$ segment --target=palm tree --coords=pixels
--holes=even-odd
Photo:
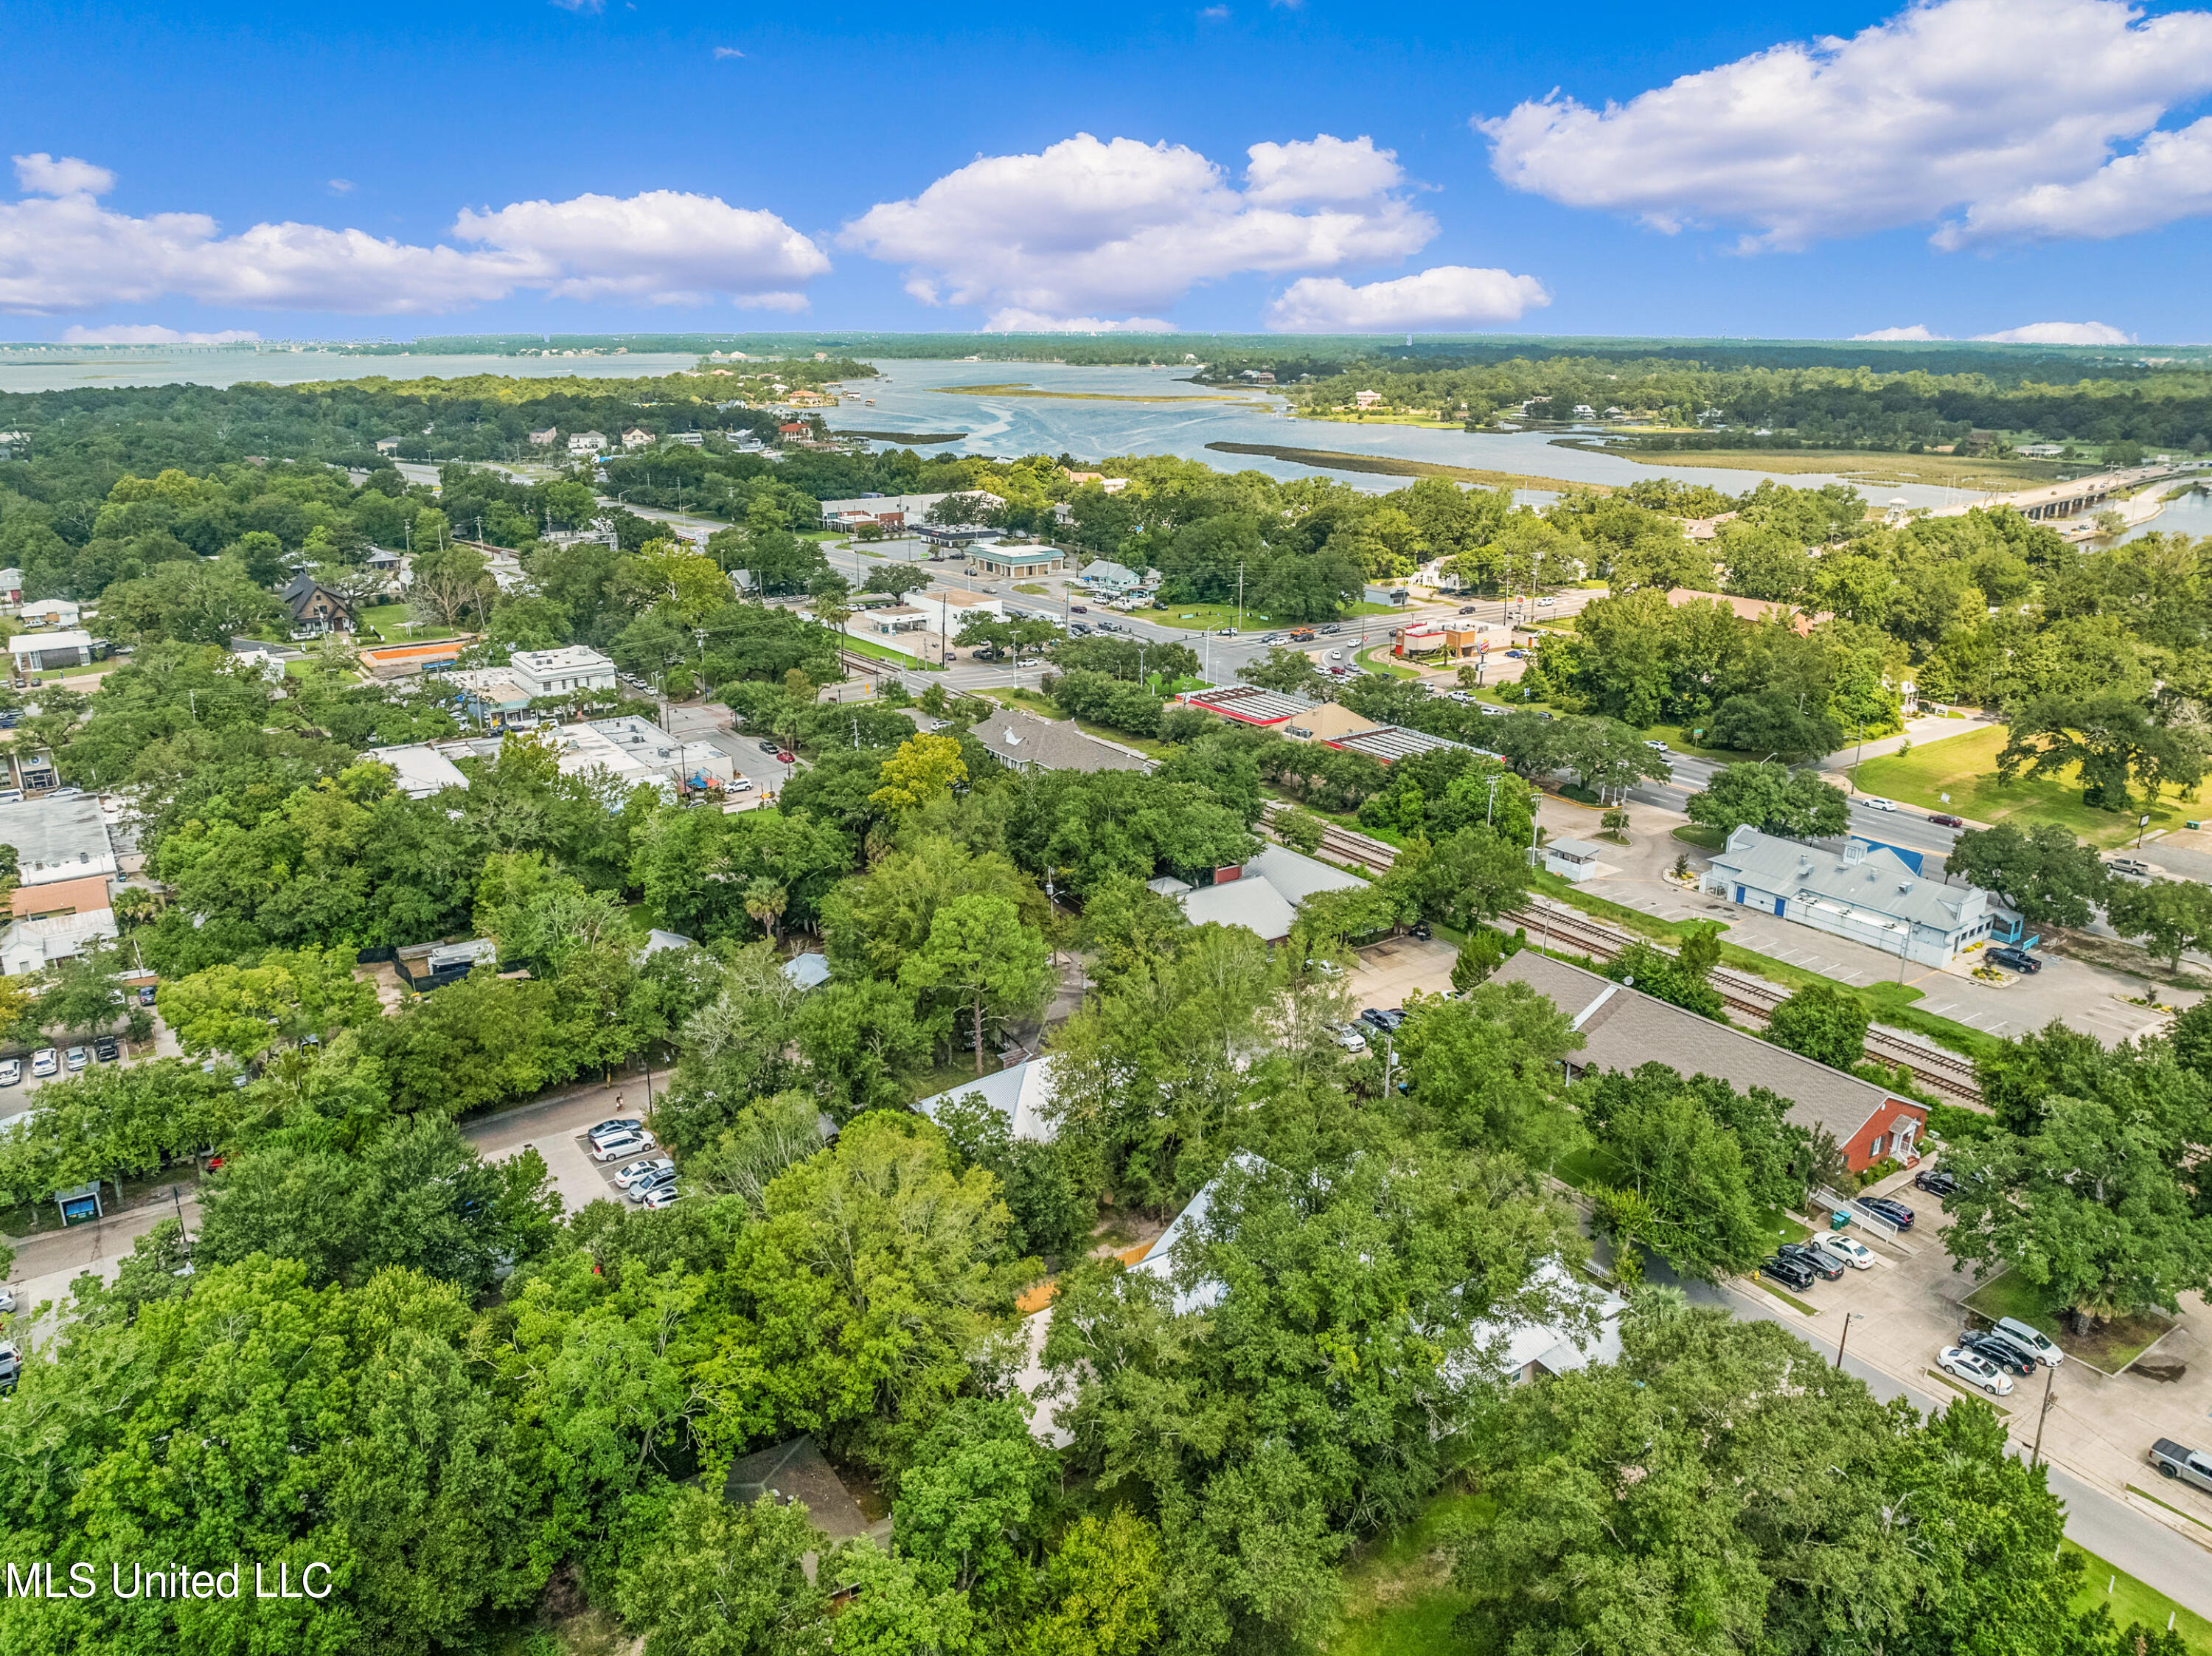
[[[747,913],[767,933],[771,941],[778,940],[780,919],[787,904],[788,894],[784,888],[764,877],[758,877],[748,883],[744,895],[744,905]]]

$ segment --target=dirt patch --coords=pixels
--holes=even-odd
[[[2183,968],[2178,971],[2136,944],[2056,927],[2044,927],[2042,945],[2047,951],[2131,975],[2155,984],[2187,990],[2212,990],[2212,980]]]

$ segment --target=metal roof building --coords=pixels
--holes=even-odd
[[[1767,835],[1747,825],[1736,828],[1703,877],[1702,889],[1741,904],[1930,966],[1946,967],[1960,953],[1989,939],[1994,921],[1989,894],[1980,889],[1924,879],[1892,851],[1856,840],[1846,841],[1840,855],[1800,841]]]

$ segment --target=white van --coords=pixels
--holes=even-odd
[[[50,1077],[58,1073],[59,1065],[58,1052],[54,1048],[47,1047],[36,1050],[32,1056],[32,1075],[38,1079]]]

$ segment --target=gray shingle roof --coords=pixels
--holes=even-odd
[[[1630,1072],[1646,1062],[1660,1062],[1686,1076],[1702,1074],[1726,1081],[1741,1092],[1761,1086],[1792,1102],[1786,1119],[1800,1127],[1825,1127],[1840,1144],[1848,1144],[1878,1117],[1885,1124],[1901,1101],[1881,1087],[1531,949],[1523,949],[1497,971],[1495,980],[1522,982],[1551,999],[1578,1027],[1586,1045],[1571,1061],[1579,1068]]]
[[[1026,713],[1006,710],[975,726],[970,733],[991,753],[1008,763],[1092,773],[1112,770],[1144,770],[1147,763],[1139,755],[1087,735],[1068,723],[1045,719]]]

